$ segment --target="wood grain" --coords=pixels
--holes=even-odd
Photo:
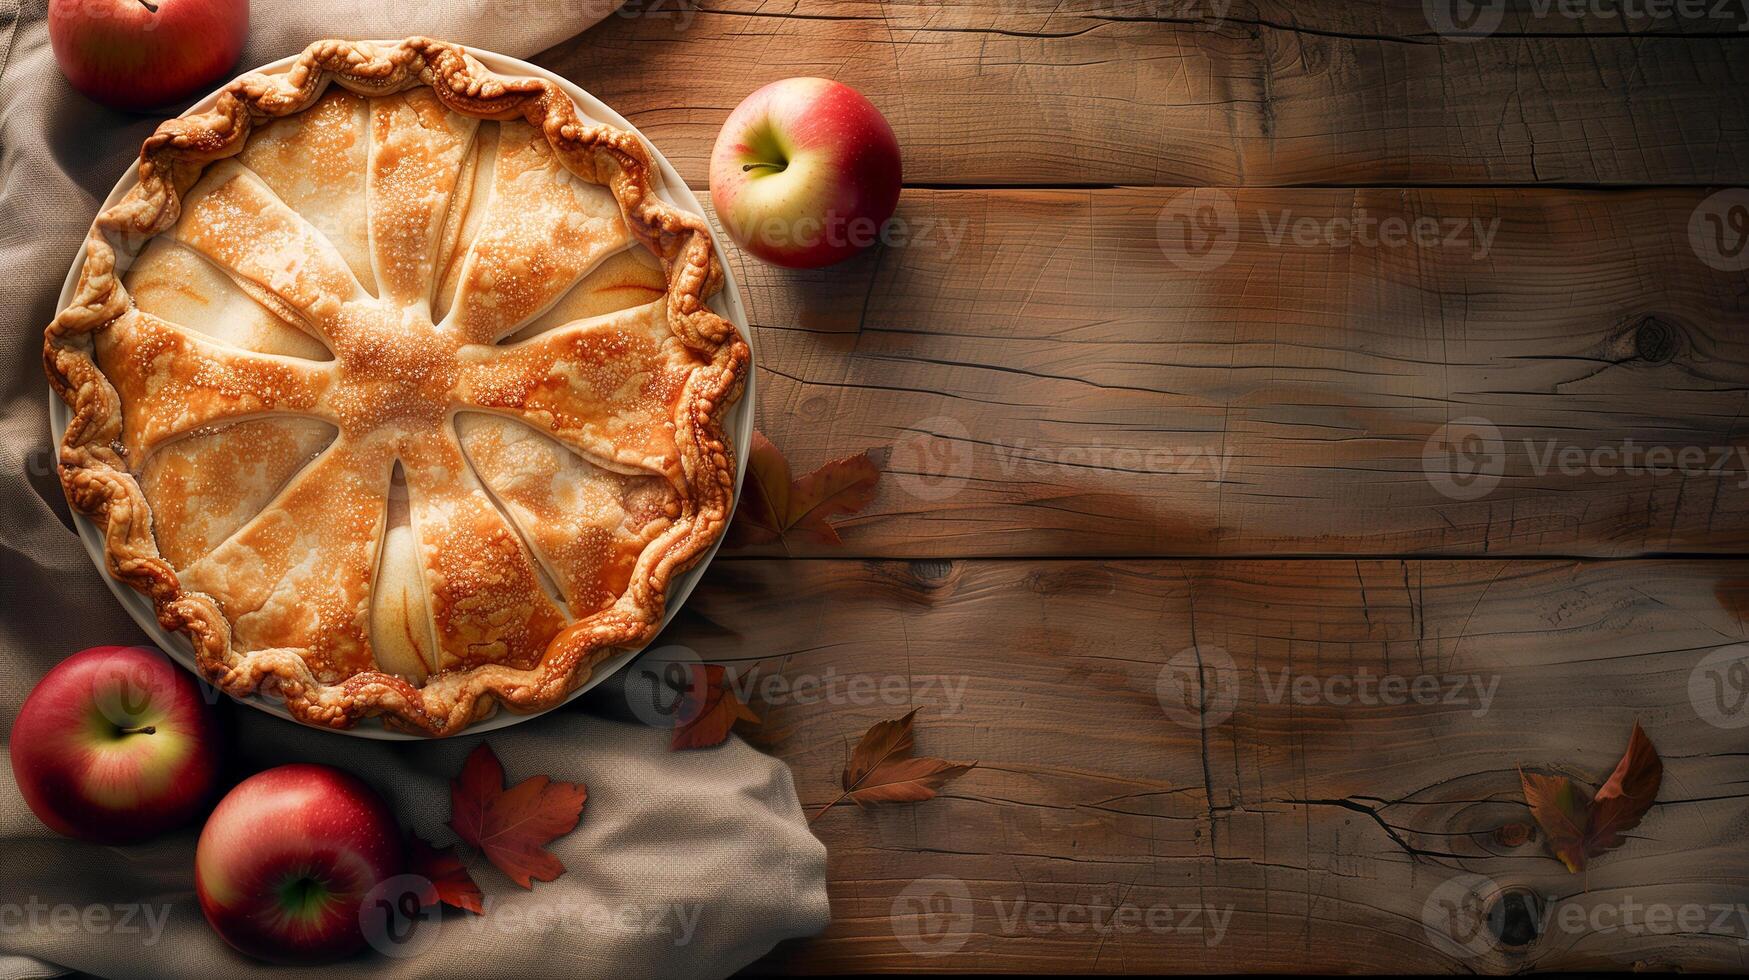
[[[851,554],[895,557],[1004,555],[1535,554],[1619,555],[1738,550],[1749,543],[1749,473],[1742,416],[1749,403],[1749,273],[1715,271],[1690,247],[1688,225],[1705,192],[1682,190],[1619,192],[1465,189],[1300,189],[1221,191],[1231,206],[1230,259],[1212,268],[1186,267],[1160,220],[1187,205],[1181,190],[908,191],[899,212],[918,240],[822,273],[791,273],[743,260],[736,267],[755,322],[760,378],[758,423],[802,470],[861,447],[894,447],[879,498],[843,529]],[[1455,499],[1424,451],[1449,421],[1488,418],[1502,436],[1499,485],[1476,499]],[[1437,242],[1367,245],[1358,233],[1295,239],[1296,224],[1435,221]],[[1676,473],[1627,472],[1592,452],[1657,447],[1705,454]]]
[[[738,0],[634,0],[623,12],[539,58],[624,113],[667,154],[694,188],[707,185],[709,149],[729,111],[758,85],[793,75],[827,75],[858,87],[887,113],[905,149],[906,180],[913,184],[1043,185],[1088,184],[1203,185],[1531,183],[1739,184],[1749,179],[1749,102],[1736,94],[1749,70],[1749,35],[1737,29],[1737,10],[1712,2],[1696,17],[1565,16],[1515,4],[1496,35],[1473,41],[1444,41],[1418,2],[1288,4],[1181,0],[979,0],[949,4]]]
[[[823,937],[781,952],[764,965],[785,971],[1466,972],[1598,968],[1743,969],[1749,853],[1740,844],[1749,815],[1741,771],[1749,730],[1714,727],[1687,694],[1691,676],[1708,652],[1745,640],[1743,570],[1733,562],[1345,561],[719,561],[661,642],[689,647],[764,695],[762,739],[792,766],[805,808],[833,798],[847,748],[870,723],[918,708],[917,752],[980,764],[931,803],[874,810],[834,809],[814,825],[829,850],[834,923]],[[1643,724],[1667,763],[1659,802],[1625,845],[1571,876],[1535,842],[1501,844],[1495,831],[1528,820],[1517,786],[1517,766],[1568,774],[1594,788],[1615,764],[1635,719]],[[1505,891],[1523,894],[1552,916],[1541,935],[1515,944],[1440,942],[1423,923],[1427,907],[1444,936],[1443,904],[1476,893],[1483,908]],[[1224,932],[1159,930],[1105,934],[1072,925],[1084,905],[1148,909],[1225,911]],[[1730,908],[1730,919],[1680,931],[1592,927],[1633,904]],[[972,915],[918,919],[914,882],[937,875],[963,883]],[[1393,702],[1343,686],[1370,677],[1438,687],[1439,694]],[[1198,698],[1193,648],[1202,665],[1209,715],[1184,712]],[[1511,913],[1500,920],[1519,930],[1535,918]]]
[[[632,0],[621,14],[541,58],[631,117],[701,191],[720,122],[756,86],[791,75],[826,74],[861,88],[889,115],[906,153],[898,239],[832,271],[791,273],[733,256],[759,345],[759,423],[800,471],[865,447],[883,454],[888,474],[872,507],[841,524],[842,550],[789,542],[785,560],[725,552],[657,646],[730,665],[767,720],[753,735],[788,762],[810,812],[834,797],[847,751],[869,724],[918,708],[918,752],[980,765],[929,804],[880,810],[833,809],[815,827],[829,847],[833,926],[759,964],[774,972],[1514,972],[1537,969],[1749,970],[1749,820],[1741,764],[1749,749],[1742,685],[1716,652],[1749,639],[1749,573],[1730,559],[1749,546],[1749,272],[1710,267],[1695,214],[1719,185],[1749,184],[1749,38],[1741,5],[1507,3],[1488,37],[1455,40],[1434,23],[1444,0],[914,0]],[[1563,773],[1595,788],[1640,721],[1668,767],[1658,803],[1625,845],[1572,876],[1525,834],[1517,767]],[[1436,437],[1472,417],[1498,428],[1499,482],[1484,492]],[[1633,472],[1594,450],[1702,450],[1683,472]],[[1363,227],[1431,219],[1437,234],[1423,243],[1370,241]]]

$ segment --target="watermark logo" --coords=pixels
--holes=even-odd
[[[1468,707],[1472,716],[1480,718],[1490,711],[1501,679],[1499,675],[1465,674],[1376,674],[1364,666],[1356,672],[1327,675],[1296,674],[1284,667],[1273,674],[1260,667],[1257,671],[1265,699],[1271,704],[1291,703],[1299,705],[1368,706],[1397,706],[1406,705]]]
[[[917,421],[897,439],[889,452],[886,471],[900,488],[921,501],[938,502],[954,496],[967,484],[973,469],[974,452],[970,433],[958,419],[947,416],[938,416]]]
[[[1700,23],[1710,21],[1709,28],[1743,30],[1749,25],[1743,0],[1528,0],[1514,5],[1514,10],[1529,21],[1524,29],[1531,33],[1552,29],[1537,23],[1551,18],[1573,22],[1593,20],[1616,30],[1632,31],[1635,25],[1657,28],[1670,21],[1679,21],[1692,30]],[[1494,35],[1503,23],[1506,0],[1422,0],[1426,21],[1443,39],[1461,42],[1475,41]]]
[[[1699,717],[1709,724],[1722,729],[1736,729],[1749,726],[1749,644],[1735,644],[1714,651],[1696,664],[1689,677],[1688,690],[1690,700]]]
[[[1223,482],[1234,461],[1234,451],[1193,445],[1140,447],[1103,444],[1053,446],[1026,440],[996,440],[989,445],[997,457],[997,469],[1006,480],[1019,474],[1042,478],[1091,468],[1151,476],[1200,476],[1207,485]]]
[[[441,924],[441,906],[434,901],[435,887],[430,880],[421,875],[403,874],[389,877],[376,885],[362,898],[358,913],[361,929],[369,945],[378,952],[394,958],[411,958],[428,950],[437,940]]]
[[[1466,250],[1473,261],[1480,261],[1488,256],[1501,222],[1498,216],[1485,221],[1480,218],[1394,215],[1375,216],[1367,208],[1360,208],[1353,215],[1322,216],[1296,215],[1288,208],[1273,216],[1265,210],[1259,210],[1257,215],[1265,243],[1277,248],[1289,245],[1303,248],[1352,249],[1396,249],[1410,247],[1425,250],[1441,248],[1460,253]]]
[[[1581,893],[1556,901],[1521,887],[1505,888],[1487,876],[1465,873],[1443,881],[1432,890],[1422,907],[1422,922],[1429,941],[1440,950],[1459,959],[1474,959],[1504,948],[1523,949],[1540,938],[1556,934],[1571,941],[1587,936],[1623,933],[1633,936],[1705,935],[1734,940],[1738,946],[1749,946],[1749,907],[1742,903],[1642,901],[1629,892]]]
[[[1558,476],[1568,478],[1631,476],[1713,478],[1735,477],[1734,487],[1749,490],[1749,446],[1669,446],[1643,443],[1632,438],[1593,446],[1563,444],[1554,439],[1526,438],[1509,446],[1491,420],[1468,416],[1443,425],[1430,436],[1423,449],[1423,473],[1431,485],[1443,495],[1454,500],[1476,500],[1496,489],[1507,466],[1508,450],[1522,456],[1524,468],[1534,477]]]
[[[913,881],[896,896],[892,904],[890,920],[895,937],[904,948],[918,956],[935,957],[948,955],[960,949],[971,935],[974,921],[973,906],[969,890],[962,880],[946,876],[934,876]]]
[[[1501,681],[1501,675],[1465,674],[1416,674],[1376,673],[1365,666],[1355,671],[1329,674],[1297,673],[1286,667],[1272,670],[1260,665],[1256,668],[1257,694],[1268,704],[1391,707],[1412,705],[1468,708],[1473,717],[1484,717],[1492,707]],[[1231,716],[1240,698],[1245,680],[1229,654],[1218,647],[1204,646],[1182,649],[1165,664],[1157,678],[1156,693],[1163,710],[1170,719],[1186,728],[1205,729],[1221,725]]]
[[[1444,881],[1434,888],[1423,904],[1421,918],[1426,936],[1434,946],[1449,955],[1462,959],[1468,959],[1486,954],[1495,948],[1494,934],[1489,925],[1489,898],[1499,892],[1499,887],[1492,879],[1476,874],[1462,874]]]
[[[1206,947],[1215,947],[1223,941],[1235,908],[1231,905],[1220,907],[1204,905],[1177,906],[1167,905],[1141,905],[1121,900],[1092,899],[1085,902],[1039,902],[1020,897],[1008,901],[998,898],[993,901],[998,929],[1005,935],[1130,935],[1142,933],[1158,935],[1188,935],[1198,937]]]
[[[1479,40],[1492,35],[1503,22],[1505,0],[1423,0],[1423,10],[1428,24],[1442,37],[1450,40],[1466,42]]]
[[[0,936],[19,934],[68,936],[83,935],[138,937],[139,944],[148,947],[156,945],[162,937],[172,909],[169,904],[127,903],[77,905],[69,903],[48,903],[33,895],[21,902],[11,901],[0,902]]]
[[[1231,196],[1217,188],[1195,188],[1178,193],[1162,207],[1156,218],[1157,242],[1172,265],[1189,272],[1207,272],[1218,268],[1230,259],[1236,250],[1239,226],[1237,209]]]
[[[1133,18],[1191,22],[1208,31],[1218,30],[1225,24],[1232,0],[1143,0],[1139,3],[1112,3],[1110,13],[1122,13]]]
[[[1465,417],[1445,423],[1431,435],[1424,446],[1422,457],[1424,472],[1429,482],[1443,495],[1456,500],[1474,500],[1486,495],[1496,488],[1505,470],[1505,442],[1499,429],[1486,419],[1478,417]]]
[[[1217,188],[1199,188],[1180,192],[1164,205],[1155,219],[1158,246],[1173,265],[1190,272],[1208,272],[1221,266],[1234,256],[1243,229],[1255,228],[1261,243],[1275,249],[1296,248],[1335,251],[1359,249],[1440,249],[1466,255],[1474,262],[1488,257],[1502,221],[1499,217],[1443,216],[1424,214],[1375,214],[1366,207],[1335,214],[1304,214],[1289,208],[1258,208],[1242,217],[1231,195]]]
[[[937,251],[947,258],[956,257],[970,230],[970,218],[951,219],[934,216],[909,217],[897,213],[881,223],[868,216],[855,216],[832,212],[822,217],[800,216],[735,219],[730,213],[719,212],[718,219],[730,230],[737,241],[760,241],[772,247],[801,250],[828,247],[834,249],[866,249],[878,244],[890,249],[913,249]]]
[[[693,649],[684,645],[670,644],[647,651],[627,667],[624,690],[628,705],[633,715],[646,725],[655,728],[679,728],[693,720],[692,716],[705,704],[705,685],[710,681],[703,662]]]
[[[627,668],[624,690],[629,709],[642,723],[655,728],[676,728],[692,723],[709,703],[709,690],[720,687],[745,705],[761,704],[766,708],[822,704],[851,707],[907,707],[929,703],[938,715],[953,716],[963,711],[970,675],[840,672],[833,666],[820,671],[768,670],[760,663],[705,663],[693,649],[673,643],[650,651]]]
[[[1168,660],[1157,677],[1156,694],[1163,711],[1173,721],[1186,728],[1205,729],[1220,725],[1230,717],[1238,702],[1239,690],[1239,674],[1232,657],[1222,648],[1209,646],[1192,646],[1178,652]]]
[[[904,491],[921,500],[933,502],[948,498],[962,490],[977,467],[976,459],[981,452],[1005,481],[1025,476],[1041,480],[1070,479],[1091,469],[1148,476],[1189,477],[1211,485],[1225,481],[1237,454],[1223,447],[1192,445],[1121,445],[1094,443],[1059,445],[1028,439],[1000,439],[976,443],[959,420],[945,416],[921,420],[903,433],[889,452],[886,472]]]
[[[1735,188],[1717,192],[1702,201],[1691,214],[1688,226],[1688,237],[1695,254],[1708,266],[1721,272],[1738,272],[1749,269],[1749,189]]]
[[[142,726],[155,701],[163,698],[169,694],[157,681],[159,665],[131,657],[114,657],[95,661],[89,674],[90,693],[93,705],[108,723],[120,729],[130,729]],[[140,645],[128,648],[126,654],[142,654],[154,661],[169,661],[168,656],[156,647]],[[172,664],[172,669],[181,670]]]
[[[91,702],[103,719],[121,730],[143,730],[153,727],[153,716],[162,714],[163,702],[171,693],[162,680],[162,669],[167,668],[179,674],[184,670],[163,650],[156,646],[140,644],[124,648],[92,648],[97,649],[119,649],[118,655],[99,659],[90,665],[87,678]],[[226,695],[202,677],[184,674],[193,678],[204,702],[210,705],[219,703]],[[156,664],[140,659],[143,657],[162,662]]]

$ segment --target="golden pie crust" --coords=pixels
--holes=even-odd
[[[659,199],[649,154],[634,134],[582,119],[571,100],[546,80],[497,77],[455,44],[415,37],[390,45],[334,40],[313,43],[284,74],[249,74],[224,88],[213,110],[165,122],[142,146],[138,187],[95,220],[73,302],[44,333],[50,384],[73,412],[61,449],[60,475],[70,503],[103,528],[109,573],[152,599],[162,626],[189,636],[202,674],[231,695],[269,695],[304,722],[341,729],[376,715],[391,727],[431,735],[454,734],[498,707],[532,713],[558,704],[610,653],[647,644],[659,628],[669,585],[720,537],[730,513],[736,472],[722,417],[741,390],[750,352],[735,328],[705,305],[723,283],[706,222]]]

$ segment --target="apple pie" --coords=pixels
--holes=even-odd
[[[730,515],[736,472],[723,414],[741,392],[750,352],[734,327],[706,304],[723,282],[705,219],[662,201],[651,156],[634,134],[591,121],[550,81],[496,76],[458,45],[415,37],[393,45],[331,40],[312,44],[285,73],[248,75],[226,86],[212,110],[164,122],[142,147],[137,188],[95,220],[73,302],[45,331],[47,375],[73,416],[60,448],[60,475],[70,503],[104,531],[109,572],[151,599],[163,626],[188,635],[203,675],[232,695],[270,695],[304,722],[343,729],[374,715],[395,729],[449,735],[497,710],[538,711],[560,703],[610,653],[647,644],[659,627],[669,586],[719,538]]]

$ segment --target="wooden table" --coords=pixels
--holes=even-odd
[[[541,58],[626,113],[702,191],[711,141],[730,108],[760,83],[814,73],[855,84],[888,113],[907,155],[899,221],[913,239],[815,274],[735,260],[759,350],[759,424],[801,470],[865,447],[884,451],[887,471],[875,504],[842,526],[845,545],[722,555],[665,639],[770,683],[759,739],[789,763],[810,810],[833,798],[847,749],[870,723],[918,708],[918,751],[980,764],[929,804],[829,812],[815,827],[830,852],[833,926],[766,959],[768,971],[1479,971],[1749,967],[1749,726],[1736,644],[1749,639],[1749,468],[1749,275],[1739,254],[1746,198],[1714,193],[1749,181],[1749,39],[1742,10],[1480,5],[1486,38],[1442,36],[1420,0],[971,0],[945,4],[809,0],[632,0],[626,11]],[[1626,844],[1574,875],[1526,839],[1518,766],[1570,774],[1593,789],[1609,774],[1638,719],[1667,764],[1657,804]]]

